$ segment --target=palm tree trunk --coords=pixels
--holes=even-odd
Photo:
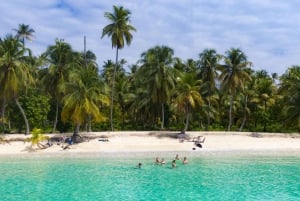
[[[74,130],[73,136],[75,136],[79,134],[79,132],[80,124],[78,123],[76,123]]]
[[[246,95],[245,100],[244,115],[242,123],[239,129],[239,131],[243,131],[242,130],[246,122],[247,118],[247,114],[246,109],[247,107],[248,95]]]
[[[233,101],[233,97],[231,94],[230,99],[230,103],[229,114],[229,118],[228,129],[226,130],[230,131],[232,123],[232,111]]]
[[[55,133],[56,132],[56,128],[58,120],[58,110],[59,104],[57,99],[56,106],[55,118],[53,126],[52,133]]]
[[[208,99],[208,111],[207,120],[207,124],[205,130],[208,131],[209,130],[210,122],[210,107],[211,109],[210,96]]]
[[[82,141],[82,139],[80,135],[79,134],[80,124],[78,123],[76,123],[73,134],[72,139],[72,140],[74,143],[78,143]]]
[[[185,124],[184,133],[187,131],[189,124],[189,109],[187,106],[186,115],[186,120]]]
[[[298,133],[300,133],[300,115],[298,115]]]
[[[110,116],[111,130],[114,131],[113,120],[113,113],[114,97],[114,88],[115,84],[116,70],[118,63],[118,50],[119,50],[117,46],[116,51],[116,57],[114,69],[113,74],[112,86],[111,93],[111,101]]]
[[[92,131],[91,126],[91,115],[88,115],[88,125],[87,132],[91,132]]]
[[[4,118],[5,120],[5,107],[6,101],[4,97],[2,101],[1,112],[1,121],[3,132],[4,134],[6,129]]]
[[[265,116],[264,118],[264,124],[263,122],[264,126],[263,131],[266,132],[267,124]],[[267,106],[266,101],[264,101],[264,112],[266,115],[266,110]]]
[[[26,127],[25,135],[29,134],[30,131],[29,126],[28,120],[26,116],[25,112],[21,106],[17,98],[15,98],[16,105],[17,105],[21,113],[25,123]]]
[[[125,126],[125,109],[122,105],[121,107],[122,113],[122,130],[124,130]]]
[[[164,105],[162,102],[161,106],[162,108],[162,112],[161,110],[162,114],[161,126],[161,130],[165,129],[164,128],[165,115],[164,112]]]

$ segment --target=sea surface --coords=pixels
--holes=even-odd
[[[240,201],[244,200],[263,201],[295,201],[300,200],[300,156],[279,156],[273,155],[269,156],[259,155],[236,155],[232,154],[226,155],[219,154],[197,155],[188,155],[189,164],[183,165],[180,160],[176,161],[177,168],[171,168],[171,162],[174,158],[172,154],[154,153],[156,154],[119,156],[91,155],[79,155],[45,156],[41,155],[0,157],[0,201],[94,201],[99,200],[120,201],[177,200],[185,201],[216,200]],[[154,164],[155,157],[164,157],[167,162],[164,166]],[[142,163],[141,168],[136,167],[138,163]],[[183,159],[183,153],[179,156]]]

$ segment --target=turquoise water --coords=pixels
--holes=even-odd
[[[178,161],[175,169],[171,168],[171,157],[165,157],[167,163],[163,166],[153,164],[156,155],[144,157],[139,156],[129,157],[105,157],[101,156],[89,157],[72,156],[52,157],[35,156],[31,157],[24,157],[0,158],[0,200],[11,201],[35,201],[39,200],[48,201],[66,201],[123,200],[219,200],[270,200],[291,201],[300,200],[300,156],[286,156],[282,157],[274,156],[189,156],[189,164],[184,165]],[[143,162],[142,169],[135,168],[138,162]]]

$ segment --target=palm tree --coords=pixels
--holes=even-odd
[[[106,119],[102,114],[99,109],[98,104],[108,104],[108,98],[104,94],[104,85],[100,80],[96,70],[93,66],[87,66],[87,68],[82,68],[79,66],[73,66],[74,70],[70,73],[69,82],[65,83],[65,85],[67,92],[63,99],[64,105],[62,111],[62,120],[65,121],[70,120],[74,123],[75,129],[74,127],[73,139],[76,143],[78,141],[78,137],[80,125],[87,121],[87,118],[90,117],[96,122],[102,121]]]
[[[286,123],[289,125],[295,125],[297,128],[299,133],[300,131],[300,80],[300,66],[291,66],[280,78],[281,82],[279,90],[281,94],[283,94],[285,98],[284,100],[286,104],[284,107],[285,114],[287,118],[286,119]]]
[[[176,87],[173,91],[174,102],[173,105],[177,110],[179,113],[183,113],[185,116],[185,126],[183,131],[184,133],[188,129],[190,118],[192,111],[192,109],[196,107],[198,105],[202,105],[203,101],[202,97],[200,93],[200,89],[202,81],[196,79],[196,74],[192,72],[188,73],[185,73],[178,77],[177,79],[177,83]]]
[[[232,111],[234,98],[239,90],[244,89],[245,82],[249,80],[251,80],[251,78],[247,71],[247,68],[252,65],[250,61],[248,63],[246,55],[239,49],[238,49],[233,48],[226,52],[226,54],[224,58],[223,56],[225,65],[220,66],[221,73],[219,77],[219,78],[221,82],[221,89],[225,90],[229,95],[230,97],[229,118],[228,129],[228,131],[230,131],[232,124]]]
[[[25,39],[28,39],[26,40],[32,41],[33,35],[34,31],[35,33],[34,29],[30,28],[29,25],[21,24],[20,23],[18,29],[14,29],[12,30],[16,31],[16,38],[21,40],[24,46],[25,44]]]
[[[241,102],[242,106],[242,117],[241,124],[239,128],[239,131],[242,131],[251,113],[251,108],[248,106],[256,102],[256,93],[254,88],[255,82],[256,81],[252,79],[251,81],[246,84],[244,90],[243,89],[243,94],[240,94],[241,98],[240,104]],[[248,73],[252,76],[253,71]]]
[[[116,55],[115,66],[113,74],[112,88],[111,93],[111,110],[110,115],[111,129],[114,130],[113,123],[113,106],[114,88],[116,72],[116,68],[118,65],[118,53],[119,49],[121,49],[125,46],[125,42],[129,46],[131,42],[133,37],[131,33],[131,31],[136,31],[136,30],[133,26],[129,24],[130,20],[130,16],[131,12],[129,10],[125,9],[121,6],[122,7],[113,6],[113,13],[105,12],[104,16],[108,19],[111,23],[107,25],[103,28],[102,35],[101,39],[102,38],[107,35],[109,37],[111,37],[112,47],[112,48],[116,47]]]
[[[255,103],[256,102],[258,106],[258,109],[260,109],[260,117],[263,124],[263,131],[266,132],[266,128],[267,124],[271,117],[270,112],[268,109],[269,107],[274,105],[276,102],[276,100],[280,100],[281,96],[277,95],[276,92],[276,88],[273,81],[272,77],[270,77],[266,71],[263,70],[261,71],[256,72],[255,79],[255,85],[254,85],[256,97]]]
[[[19,94],[32,84],[35,82],[32,75],[32,70],[26,61],[27,53],[31,57],[31,53],[29,49],[25,48],[21,42],[15,38],[11,36],[7,36],[4,40],[0,39],[1,58],[0,59],[0,84],[2,91],[2,96],[3,100],[14,100],[20,111],[24,120],[26,127],[25,134],[29,134],[30,130],[28,120],[24,111],[19,101]]]
[[[46,51],[42,56],[49,62],[49,67],[47,70],[47,72],[42,79],[47,91],[54,97],[56,102],[55,117],[53,124],[52,132],[55,133],[58,120],[59,107],[61,100],[65,93],[64,84],[67,81],[69,68],[71,63],[72,63],[73,57],[72,49],[70,45],[62,40],[55,39],[55,45],[49,46]]]
[[[199,55],[200,59],[198,64],[200,69],[199,76],[200,78],[203,82],[203,87],[205,90],[206,95],[205,93],[206,98],[203,99],[207,101],[208,108],[207,106],[207,122],[206,129],[207,131],[210,125],[211,107],[211,103],[212,97],[216,89],[216,80],[218,77],[217,67],[218,67],[221,56],[217,54],[216,50],[212,49],[206,49],[201,53]]]
[[[150,94],[151,98],[154,104],[159,104],[161,111],[161,129],[164,129],[165,114],[165,104],[169,101],[170,97],[171,90],[175,87],[176,73],[177,72],[173,67],[174,60],[173,57],[174,51],[170,48],[166,46],[158,46],[149,49],[147,52],[142,53],[142,57],[141,61],[142,65],[140,69],[139,69],[137,73],[139,78],[143,80],[141,83],[144,83],[146,87]]]

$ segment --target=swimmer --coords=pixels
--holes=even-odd
[[[179,160],[179,155],[177,154],[176,153],[175,160]]]
[[[183,162],[183,164],[188,164],[188,162],[187,157],[184,157]]]
[[[137,167],[140,168],[141,168],[142,164],[143,163],[138,163]]]
[[[173,160],[172,163],[172,168],[176,168],[176,160]]]
[[[159,157],[156,157],[155,162],[156,164],[160,164]]]
[[[162,165],[166,163],[165,159],[163,158],[162,157],[160,164]]]

